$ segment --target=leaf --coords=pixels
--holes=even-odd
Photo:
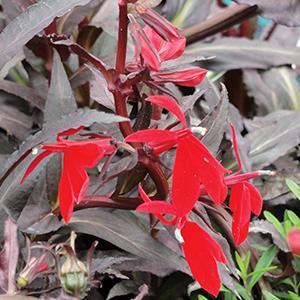
[[[282,111],[283,115],[279,120],[278,116],[279,112],[275,112],[264,117],[258,117],[254,118],[253,125],[266,119],[268,123],[264,126],[258,125],[257,128],[246,135],[246,140],[251,144],[250,156],[254,165],[258,167],[265,166],[273,162],[278,158],[284,155],[289,150],[297,145],[300,138],[300,112],[288,111]]]
[[[23,99],[33,105],[42,110],[44,108],[45,100],[32,88],[25,86],[23,86],[12,81],[6,80],[0,80],[0,90],[2,90],[8,93],[19,97]]]
[[[6,63],[16,56],[22,49],[25,44],[52,22],[54,18],[62,16],[76,6],[86,5],[91,0],[68,0],[70,1],[53,0],[50,2],[47,0],[42,0],[37,3],[29,7],[26,11],[19,15],[8,24],[0,34],[0,70],[4,67]]]
[[[212,43],[196,43],[194,44],[186,50],[186,54],[200,53],[205,57],[217,56],[215,59],[204,61],[203,66],[209,70],[218,71],[224,71],[234,69],[252,68],[257,69],[267,69],[276,66],[288,64],[293,64],[300,65],[300,49],[296,47],[287,47],[279,46],[270,42],[261,41],[242,38],[221,38]]]
[[[136,255],[150,260],[154,260],[162,264],[170,267],[176,270],[180,270],[189,274],[189,271],[185,261],[165,246],[158,241],[153,239],[145,226],[134,213],[125,211],[102,209],[97,208],[93,209],[87,209],[75,212],[70,222],[70,227],[77,232],[80,232],[93,235],[99,237],[112,243],[120,248]]]
[[[299,110],[300,108],[300,95],[296,78],[296,72],[286,67],[279,67],[281,68],[276,68],[263,72],[259,73],[255,70],[244,70],[243,74],[243,78],[246,85],[248,95],[253,98],[258,107],[258,111],[260,115],[272,112],[276,110],[284,109]]]
[[[58,119],[67,114],[75,112],[77,108],[76,102],[74,97],[70,83],[58,53],[54,48],[53,65],[51,75],[50,87],[48,93],[48,95],[44,112],[44,122],[53,122]]]
[[[220,101],[208,115],[202,120],[200,125],[208,129],[207,133],[204,136],[201,141],[207,146],[212,153],[216,155],[218,151],[225,132],[225,130],[228,124],[229,102],[228,97],[228,93],[226,88],[222,83],[222,88]]]
[[[252,276],[251,277],[249,284],[250,291],[259,280],[263,275],[266,272],[262,269],[264,269],[270,266],[276,255],[278,251],[276,247],[277,246],[271,245],[262,255],[258,261],[256,265]]]
[[[263,213],[266,219],[273,224],[273,225],[280,234],[284,237],[285,237],[285,234],[284,229],[282,225],[276,217],[271,213],[267,211],[263,211],[265,212]]]
[[[281,300],[278,298],[274,295],[268,291],[267,290],[263,290],[263,294],[266,300]]]
[[[17,235],[17,228],[16,224],[9,219],[5,222],[4,235],[4,239],[5,239],[3,248],[0,254],[0,285],[1,289],[5,291],[8,294],[14,294],[16,290],[15,281],[16,270],[18,259],[19,253],[19,249]]]
[[[3,174],[21,158],[27,156],[9,176],[4,178],[0,190],[0,203],[5,205],[8,210],[21,211],[26,203],[28,197],[35,183],[36,177],[41,170],[41,167],[37,169],[31,179],[20,186],[20,181],[33,157],[25,155],[33,148],[43,143],[54,142],[58,133],[66,130],[70,128],[77,128],[81,126],[89,126],[95,123],[104,124],[110,124],[126,120],[128,119],[114,115],[85,108],[65,116],[54,123],[50,122],[45,124],[43,129],[34,135],[29,137],[20,147],[19,150],[10,155],[3,170]],[[15,201],[17,197],[19,202]]]
[[[300,187],[297,183],[292,180],[287,178],[286,180],[286,184],[290,190],[295,196],[296,198],[300,200]]]
[[[251,223],[250,232],[256,233],[269,234],[270,234],[272,238],[275,245],[281,250],[285,252],[289,252],[290,251],[286,241],[282,234],[280,234],[280,233],[270,221],[262,220],[258,220]],[[280,227],[276,222],[277,226],[282,233],[284,234],[282,224]]]
[[[27,201],[26,205],[22,211],[20,216],[17,221],[20,230],[27,233],[36,235],[45,234],[57,230],[64,225],[59,220],[51,211],[50,202],[56,200],[57,196],[57,188],[60,177],[60,157],[53,156],[49,162],[43,170]]]
[[[32,126],[32,121],[30,117],[21,112],[17,109],[13,107],[8,105],[0,104],[0,127],[5,130],[6,130],[8,134],[11,134],[15,136],[19,139],[22,140],[26,138],[27,137]]]
[[[254,5],[258,5],[260,13],[265,17],[271,19],[277,23],[285,25],[292,27],[293,26],[300,26],[300,4],[298,0],[233,0],[236,2],[242,4]]]
[[[109,292],[109,293],[106,299],[109,300],[115,297],[124,296],[131,294],[136,294],[138,287],[136,283],[134,281],[130,280],[124,280],[114,285]]]

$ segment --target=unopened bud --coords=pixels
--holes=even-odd
[[[86,266],[78,259],[74,256],[67,254],[68,255],[66,260],[62,266],[61,268],[60,277],[61,284],[63,288],[67,293],[72,295],[77,296],[81,294],[85,291],[87,284],[88,274]]]

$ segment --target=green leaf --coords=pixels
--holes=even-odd
[[[280,300],[280,299],[273,295],[273,294],[266,290],[263,290],[263,294],[265,299],[268,300]]]
[[[208,300],[208,298],[204,297],[206,296],[198,295],[198,300]]]
[[[296,294],[290,291],[288,293],[290,297],[291,300],[300,300],[300,297]]]
[[[240,296],[245,300],[252,300],[249,295],[249,293],[242,285],[238,284],[236,284],[236,288]]]
[[[285,213],[289,219],[293,224],[293,225],[298,226],[300,223],[300,219],[294,212],[290,210],[286,210]]]
[[[266,271],[265,272],[265,268],[270,267],[271,264],[276,255],[278,250],[277,250],[276,246],[272,245],[263,253],[263,254],[258,261],[250,280],[249,285],[251,291],[255,284],[256,284]]]
[[[240,275],[243,280],[246,280],[247,278],[247,272],[250,260],[251,255],[248,251],[244,258],[241,257],[238,252],[235,252],[235,255],[236,261],[238,265],[240,271]]]
[[[277,218],[271,213],[267,211],[264,211],[264,215],[267,220],[272,223],[278,232],[284,237],[285,237],[285,233],[284,228]]]
[[[296,198],[300,200],[300,187],[297,183],[290,179],[286,179],[286,183],[291,192],[295,195]]]

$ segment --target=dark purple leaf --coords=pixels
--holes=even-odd
[[[112,211],[107,209],[96,208],[94,209],[87,209],[75,212],[70,222],[70,227],[77,232],[80,232],[94,235],[108,241],[125,250],[145,259],[154,260],[163,265],[185,272],[189,273],[185,260],[176,254],[161,243],[151,237],[147,228],[135,214],[131,212],[116,210]]]
[[[250,232],[255,233],[270,234],[275,245],[280,249],[285,252],[289,252],[290,251],[286,241],[276,229],[273,224],[268,221],[264,220],[259,220],[251,223]]]
[[[16,83],[12,81],[6,80],[0,80],[0,90],[1,90],[19,97],[25,100],[34,106],[42,110],[44,107],[45,101],[34,89]]]
[[[207,128],[207,132],[202,139],[202,141],[209,149],[213,154],[217,154],[220,145],[224,135],[226,129],[228,125],[228,111],[229,107],[228,94],[225,86],[223,84],[219,103],[215,106],[213,110],[202,120],[200,126]]]
[[[0,104],[0,127],[5,130],[8,131],[6,132],[15,136],[21,140],[25,139],[28,135],[32,126],[32,121],[30,117],[21,112],[15,108],[11,106]]]
[[[50,86],[44,112],[44,122],[53,122],[57,120],[63,116],[76,111],[77,107],[76,103],[70,84],[59,55],[55,49],[54,51],[53,62],[53,66],[52,68]]]
[[[274,161],[281,156],[287,153],[287,151],[299,144],[300,136],[300,113],[295,111],[279,111],[268,115],[265,117],[255,117],[252,123],[252,127],[253,129],[256,123],[256,129],[251,131],[246,137],[247,141],[251,144],[250,156],[254,165],[258,167],[266,166]],[[264,121],[266,122],[264,126],[261,125]]]
[[[36,4],[31,6],[24,12],[11,21],[0,34],[0,69],[2,69],[5,65],[9,61],[22,51],[23,46],[37,34],[45,28],[52,22],[54,18],[63,15],[76,6],[81,6],[86,4],[91,0],[72,0],[66,1],[56,0],[52,0],[51,3],[47,0],[41,0]]]
[[[252,40],[244,38],[221,38],[216,40],[212,43],[204,43],[202,42],[196,43],[187,49],[186,54],[193,54],[198,53],[206,57],[216,56],[216,58],[202,62],[205,67],[210,70],[219,71],[224,71],[234,69],[252,68],[261,69],[267,69],[271,67],[289,64],[293,64],[300,65],[300,48],[280,46],[274,43],[264,41]]]

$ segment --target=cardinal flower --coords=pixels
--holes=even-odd
[[[154,30],[149,26],[141,27],[134,18],[134,17],[130,15],[131,33],[135,46],[135,54],[134,63],[128,66],[129,69],[133,67],[132,71],[136,71],[135,68],[142,64],[149,68],[151,77],[155,83],[162,84],[168,82],[172,82],[179,85],[192,87],[201,83],[205,77],[207,70],[198,67],[188,66],[181,66],[174,68],[164,68],[161,63],[178,58],[183,54],[186,44],[186,38],[179,34],[170,41],[164,39]],[[143,63],[141,61],[140,57],[142,57]]]
[[[263,204],[263,200],[260,192],[247,180],[263,175],[275,175],[275,172],[269,171],[258,171],[242,174],[241,175],[242,168],[242,164],[238,149],[235,130],[233,126],[231,126],[233,139],[233,144],[239,167],[237,172],[225,178],[225,182],[228,187],[231,187],[231,194],[229,202],[229,206],[233,214],[232,231],[234,239],[236,244],[240,244],[246,239],[248,234],[251,215],[251,212],[258,216],[261,212]]]
[[[24,175],[21,181],[22,184],[30,174],[44,158],[54,153],[62,153],[63,155],[62,171],[59,186],[59,190],[58,194],[60,211],[62,216],[66,223],[68,223],[71,217],[73,211],[74,203],[78,203],[82,200],[89,185],[89,178],[86,169],[95,167],[99,161],[106,155],[112,154],[116,149],[111,143],[111,138],[99,138],[91,140],[66,140],[61,138],[72,135],[79,131],[82,127],[77,129],[73,129],[60,133],[57,138],[57,142],[53,144],[45,144],[41,145],[42,153],[37,156],[29,166]]]
[[[220,291],[221,283],[218,267],[218,263],[226,263],[227,261],[222,249],[218,243],[202,228],[196,223],[188,221],[186,216],[182,217],[182,214],[177,214],[177,209],[172,204],[165,201],[151,201],[150,199],[140,185],[139,187],[139,192],[144,203],[137,208],[137,212],[143,212],[152,213],[164,224],[168,226],[176,225],[175,235],[180,243],[193,276],[205,290],[216,297]],[[173,182],[172,195],[178,190]],[[163,214],[171,214],[173,219],[167,219]],[[184,203],[187,197],[180,201]],[[188,215],[190,211],[185,214]]]
[[[175,101],[168,97],[164,96],[149,96],[146,100],[163,108],[173,113],[181,122],[183,128],[175,131],[154,129],[143,130],[128,136],[124,141],[131,142],[142,142],[147,143],[149,147],[153,147],[154,153],[159,154],[177,145],[176,155],[173,172],[173,184],[175,188],[172,196],[173,206],[177,211],[177,215],[183,216],[192,209],[199,196],[201,189],[201,184],[203,185],[208,195],[212,198],[215,203],[219,204],[223,202],[227,194],[227,187],[224,181],[224,174],[229,173],[216,159],[209,151],[203,143],[193,135],[190,129],[186,128],[186,122],[185,117],[181,109]]]

